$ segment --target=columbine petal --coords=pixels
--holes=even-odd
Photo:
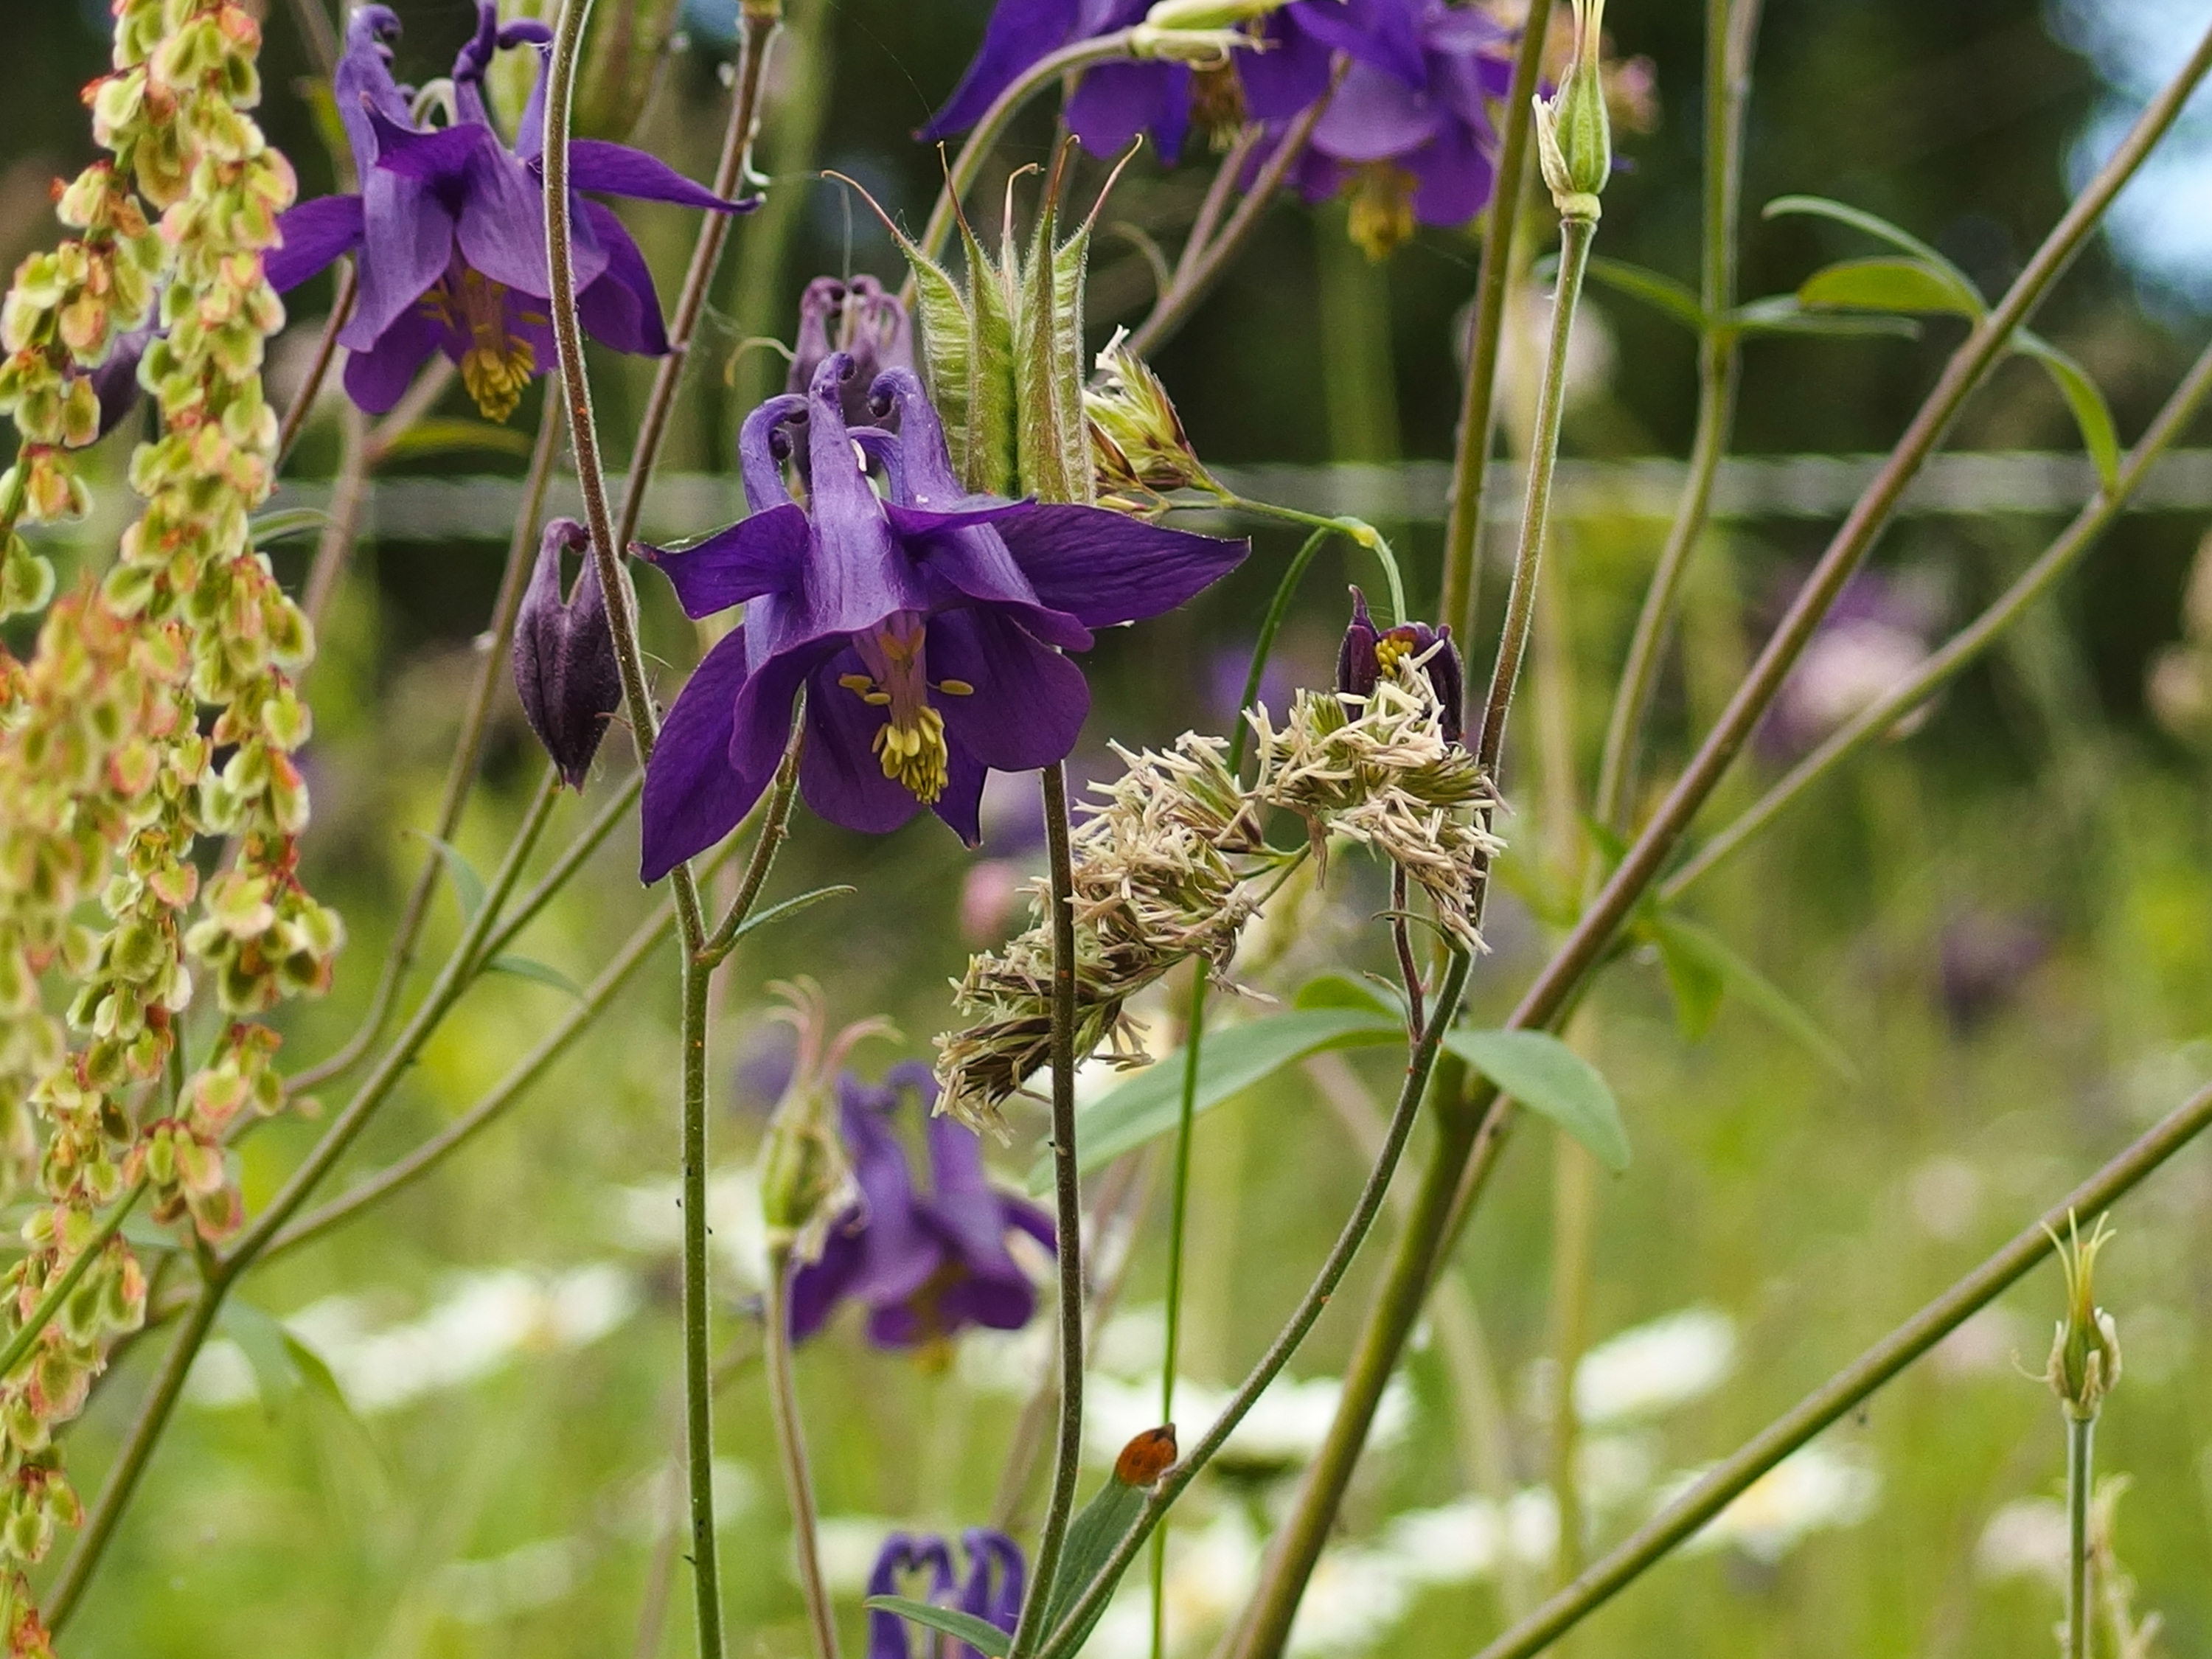
[[[1103,628],[1154,616],[1181,605],[1228,573],[1249,553],[1249,542],[1207,537],[1146,524],[1107,510],[1069,504],[1032,504],[1023,516],[1000,521],[995,528],[1043,605],[1072,615],[1089,628]]]
[[[577,295],[579,317],[591,336],[616,350],[642,356],[663,356],[669,349],[657,293],[649,268],[635,243],[615,213],[599,203],[580,200],[582,221],[590,227],[607,258],[605,270]]]
[[[915,136],[923,142],[933,142],[974,125],[992,103],[1034,63],[1076,37],[1081,0],[1001,0],[988,23],[981,48],[948,100]]]
[[[1068,127],[1092,155],[1105,158],[1122,154],[1139,133],[1149,131],[1164,164],[1172,166],[1177,160],[1189,123],[1191,70],[1183,64],[1169,63],[1106,63],[1089,70],[1065,108]]]
[[[1313,130],[1311,141],[1315,147],[1340,160],[1355,162],[1394,159],[1433,138],[1447,120],[1446,112],[1424,92],[1410,88],[1386,72],[1356,63],[1347,71],[1333,100]]]
[[[842,387],[854,367],[848,355],[834,352],[818,369],[810,392],[808,441],[811,465],[811,519],[819,551],[810,567],[808,599],[818,635],[860,633],[872,628],[896,611],[922,609],[926,598],[897,545],[876,493],[861,471],[842,414]]]
[[[1427,71],[1413,4],[1407,0],[1294,0],[1285,15],[1303,32],[1333,48],[1346,52],[1356,62],[1371,64],[1410,86],[1419,86],[1426,80]]]
[[[347,22],[347,44],[333,76],[332,92],[338,118],[347,134],[358,170],[364,175],[376,155],[374,135],[368,118],[371,109],[403,125],[410,121],[408,106],[390,71],[386,41],[397,38],[402,27],[397,14],[386,5],[371,4],[356,7]]]
[[[1445,224],[1466,222],[1481,210],[1492,194],[1493,165],[1462,126],[1447,122],[1431,143],[1404,158],[1404,164],[1418,181],[1413,200],[1416,216],[1424,223]]]
[[[765,780],[750,781],[730,764],[738,698],[747,675],[748,659],[744,633],[733,631],[708,651],[669,711],[647,770],[641,811],[642,835],[641,879],[649,885],[678,863],[718,842],[732,830],[762,793]]]
[[[340,343],[356,351],[369,348],[447,274],[453,255],[453,219],[446,206],[420,181],[374,168],[362,179],[363,239],[354,315],[338,337]]]
[[[363,234],[363,203],[361,195],[350,194],[315,198],[284,212],[276,221],[282,244],[264,254],[264,272],[271,286],[281,293],[298,285],[362,245]]]
[[[805,581],[810,545],[808,525],[803,510],[787,502],[722,530],[689,548],[669,550],[640,544],[635,550],[667,575],[686,614],[696,619],[713,615],[765,593],[798,590]]]
[[[728,213],[748,211],[758,203],[728,201],[672,168],[653,155],[624,144],[602,140],[572,138],[569,147],[571,187]]]
[[[446,343],[446,329],[418,310],[410,310],[382,331],[366,349],[349,351],[342,381],[348,397],[363,411],[374,416],[386,413],[398,403],[424,362]]]
[[[810,680],[807,714],[809,734],[800,758],[801,796],[815,816],[861,833],[883,834],[900,828],[921,810],[921,804],[902,783],[884,774],[874,746],[885,722],[882,710],[864,702],[854,691],[838,683],[842,676],[866,674],[866,665],[856,651],[847,649],[816,672]]]
[[[1089,708],[1088,687],[1079,669],[1066,657],[1038,643],[1013,622],[985,609],[940,615],[929,626],[930,661],[933,676],[972,685],[969,696],[933,696],[932,701],[945,720],[948,738],[993,770],[1030,770],[1056,763],[1073,750]]]
[[[1267,20],[1265,50],[1239,52],[1235,69],[1243,90],[1246,111],[1256,121],[1288,121],[1325,94],[1331,80],[1331,46],[1291,20],[1303,9],[1294,7],[1289,12],[1273,14]],[[1340,0],[1322,0],[1324,9],[1340,9]]]

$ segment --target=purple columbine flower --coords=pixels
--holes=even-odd
[[[1498,140],[1488,107],[1509,91],[1510,32],[1476,7],[1439,0],[1383,0],[1402,9],[1419,46],[1410,75],[1401,63],[1355,55],[1296,167],[1298,186],[1310,202],[1343,193],[1349,198],[1352,235],[1378,258],[1412,234],[1414,224],[1462,225],[1484,210],[1492,196]],[[1276,123],[1278,140],[1287,123]]]
[[[298,285],[348,252],[359,254],[359,287],[354,312],[337,339],[349,352],[343,384],[355,403],[373,414],[391,409],[427,358],[441,349],[456,363],[477,404],[491,419],[510,415],[527,382],[553,364],[541,168],[545,69],[543,63],[512,149],[500,138],[483,101],[483,76],[498,49],[545,46],[551,36],[544,24],[524,19],[501,27],[495,0],[477,0],[478,27],[455,61],[444,126],[419,124],[409,92],[392,80],[386,43],[399,33],[399,19],[386,5],[362,5],[352,13],[333,90],[362,184],[358,193],[313,198],[279,218],[285,242],[266,257],[267,276],[280,292]],[[576,196],[571,210],[578,311],[587,331],[617,350],[658,356],[668,349],[654,283],[639,248],[611,209]],[[586,189],[727,212],[752,204],[726,202],[644,152],[617,143],[579,138],[570,143],[572,185]]]
[[[1339,693],[1364,697],[1373,692],[1382,675],[1407,659],[1418,663],[1437,696],[1442,713],[1443,734],[1449,743],[1462,742],[1464,698],[1462,663],[1448,624],[1438,628],[1421,622],[1404,623],[1388,629],[1377,629],[1361,590],[1356,585],[1351,588],[1354,613],[1340,647],[1336,687]]]
[[[793,359],[787,376],[787,392],[804,396],[823,361],[838,350],[851,356],[856,367],[844,390],[842,409],[848,425],[868,425],[872,418],[868,393],[879,374],[892,368],[914,369],[916,366],[908,315],[899,300],[872,276],[861,275],[848,280],[826,276],[810,282],[802,295]]]
[[[1026,1575],[1025,1562],[1019,1547],[1004,1533],[987,1528],[970,1528],[962,1533],[962,1545],[970,1564],[967,1577],[956,1591],[949,1542],[940,1536],[895,1533],[885,1540],[869,1577],[866,1593],[871,1597],[919,1591],[918,1599],[969,1613],[1012,1635],[1018,1621]],[[866,1659],[914,1659],[914,1641],[908,1625],[895,1613],[871,1610]],[[982,1659],[973,1646],[957,1643],[951,1646],[952,1659]],[[922,1638],[924,1659],[939,1651],[933,1634]],[[923,1577],[923,1583],[911,1583],[915,1575]]]
[[[740,471],[753,515],[685,550],[637,550],[667,573],[687,613],[696,619],[743,603],[744,623],[711,649],[673,704],[648,768],[643,801],[643,878],[650,882],[726,835],[764,790],[786,746],[794,696],[806,690],[801,793],[817,816],[864,833],[889,832],[928,805],[971,847],[980,844],[979,807],[986,772],[1037,770],[1071,753],[1089,708],[1087,684],[1064,652],[1087,649],[1094,629],[1157,615],[1188,600],[1235,566],[1249,544],[1164,529],[1098,507],[966,495],[953,476],[939,416],[912,372],[892,369],[875,381],[873,405],[900,429],[848,428],[842,402],[854,359],[835,352],[819,366],[807,396],[772,398],[749,416],[739,436]],[[809,507],[792,501],[781,475],[787,422],[804,418],[812,466]],[[889,496],[879,496],[861,467],[855,441],[884,471]]]
[[[1422,56],[1407,0],[1294,0],[1257,23],[1258,49],[1237,52],[1229,64],[1213,70],[1170,62],[1110,63],[1088,70],[1066,109],[1070,129],[1094,156],[1119,155],[1139,132],[1148,133],[1166,163],[1174,164],[1193,123],[1218,142],[1233,135],[1248,120],[1286,124],[1327,92],[1334,51],[1415,85],[1423,79]],[[998,0],[980,50],[955,92],[918,136],[931,142],[974,125],[997,97],[1039,60],[1063,46],[1140,22],[1152,0]]]
[[[1011,1331],[1025,1326],[1036,1307],[1036,1289],[1007,1249],[1009,1234],[1024,1232],[1048,1250],[1054,1247],[1053,1220],[1040,1207],[993,1187],[985,1176],[976,1134],[951,1117],[927,1115],[928,1187],[917,1187],[895,1120],[909,1090],[927,1107],[938,1088],[927,1066],[912,1063],[892,1068],[880,1086],[864,1085],[848,1073],[838,1079],[840,1117],[860,1200],[831,1225],[820,1258],[795,1271],[790,1298],[792,1337],[801,1340],[822,1328],[840,1304],[851,1300],[867,1309],[867,1337],[878,1347],[934,1347],[972,1326]]]

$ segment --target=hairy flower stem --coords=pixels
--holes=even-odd
[[[655,464],[670,422],[699,316],[704,307],[731,227],[727,214],[704,213],[678,302],[665,330],[670,349],[659,362],[634,447],[614,534],[614,546],[626,549],[635,534]],[[741,43],[736,87],[712,189],[726,200],[757,182],[752,169],[752,150],[760,125],[762,88],[781,21],[781,0],[750,0],[741,8]]]
[[[481,903],[422,1005],[270,1205],[226,1253],[202,1252],[203,1281],[151,1390],[89,1513],[82,1535],[61,1575],[49,1611],[52,1628],[59,1630],[88,1582],[174,1409],[186,1375],[232,1285],[252,1264],[341,1158],[412,1065],[422,1048],[475,977],[473,967],[501,904],[512,890],[560,793],[558,774],[550,769]]]
[[[2190,427],[2212,392],[2212,349],[2201,355],[2123,462],[2111,486],[2100,488],[2060,535],[1978,617],[1790,770],[1680,867],[1661,887],[1662,902],[1671,903],[1742,847],[1814,786],[1893,729],[1896,724],[1975,661],[2069,573],[2120,514],[2160,458]]]
[[[489,723],[510,667],[508,647],[538,544],[537,526],[559,450],[560,417],[558,401],[548,398],[534,444],[523,498],[485,637],[487,641],[446,777],[434,835],[440,842],[452,839],[476,782]],[[288,1081],[288,1091],[298,1096],[346,1072],[365,1057],[382,1036],[414,961],[414,953],[446,866],[434,849],[428,850],[391,943],[371,1004],[354,1035],[339,1050]]]
[[[788,1281],[793,1267],[789,1246],[772,1248],[769,1256],[763,1336],[770,1407],[793,1531],[798,1576],[806,1605],[817,1659],[836,1659],[838,1646],[834,1615],[820,1562],[817,1520],[801,1417],[793,1376]]]
[[[2089,1659],[2092,1613],[2090,1594],[2090,1515],[2094,1468],[2094,1417],[2078,1418],[2066,1413],[2068,1443],[2067,1474],[2069,1534],[2068,1589],[2066,1632],[2066,1659]]]
[[[1569,341],[1596,225],[1595,219],[1570,216],[1560,222],[1561,252],[1546,363],[1529,462],[1526,501],[1504,622],[1485,710],[1475,748],[1479,763],[1494,781],[1498,774],[1510,708],[1533,630],[1564,409]]]
[[[1529,182],[1534,101],[1540,82],[1552,0],[1530,0],[1515,58],[1512,78],[1500,112],[1501,147],[1482,244],[1457,435],[1443,560],[1443,591],[1437,619],[1454,627],[1467,650],[1474,647],[1485,492],[1495,421],[1496,384],[1503,343],[1504,309],[1512,280],[1511,253],[1523,194]]]
[[[1528,1659],[1698,1532],[1766,1472],[1847,1413],[2051,1255],[2072,1216],[2104,1211],[2148,1177],[2212,1124],[2212,1087],[2186,1101],[1977,1267],[1698,1481],[1695,1486],[1530,1615],[1482,1650],[1477,1659]]]
[[[1034,1652],[1073,1507],[1081,1452],[1085,1340],[1080,1183],[1076,1139],[1074,1086],[1077,1011],[1076,939],[1071,823],[1064,763],[1055,763],[1041,772],[1047,833],[1052,918],[1052,1151],[1054,1158],[1060,1367],[1057,1443],[1050,1495],[1029,1587],[1011,1650],[1012,1659]]]
[[[1097,1576],[1073,1604],[1040,1650],[1039,1659],[1073,1659],[1076,1632],[1089,1629],[1139,1549],[1174,1503],[1215,1455],[1297,1351],[1334,1294],[1378,1214],[1442,1052],[1443,1036],[1456,1015],[1473,958],[1468,951],[1455,949],[1440,985],[1431,1022],[1412,1052],[1379,1154],[1338,1237],[1297,1308],[1200,1442],[1163,1478],[1146,1503],[1136,1525],[1115,1547]]]
[[[681,1102],[683,1161],[684,1375],[697,1651],[702,1659],[720,1659],[724,1650],[713,1496],[712,1392],[707,1205],[708,1108],[707,1024],[712,969],[700,958],[705,932],[695,874],[687,861],[669,873],[678,921],[683,1022]],[[563,0],[549,66],[543,167],[552,323],[575,461],[622,683],[625,710],[641,768],[649,758],[659,730],[637,628],[636,601],[614,534],[577,313],[571,243],[569,142],[578,52],[592,0]]]
[[[2212,32],[2209,30],[2176,78],[2161,93],[2037,252],[1995,311],[1959,347],[1914,420],[1855,507],[1716,726],[1613,873],[1521,1000],[1506,1024],[1516,1030],[1549,1030],[1566,1017],[1612,948],[1619,927],[1646,893],[1697,811],[1720,781],[1828,610],[1970,395],[2002,358],[2007,343],[2087,239],[2114,197],[2137,170],[2212,65]],[[1493,1085],[1480,1079],[1444,1120],[1413,1224],[1401,1232],[1348,1370],[1337,1416],[1306,1477],[1288,1527],[1312,1538],[1315,1558],[1346,1491],[1387,1382],[1412,1334],[1436,1268],[1454,1249],[1507,1137],[1513,1115]],[[1283,1594],[1263,1579],[1261,1596]],[[1243,1659],[1272,1659],[1255,1650]]]
[[[1714,481],[1729,445],[1735,408],[1741,336],[1722,321],[1734,307],[1742,174],[1743,135],[1751,86],[1751,58],[1763,0],[1708,0],[1706,18],[1704,229],[1700,301],[1706,320],[1699,343],[1698,409],[1687,476],[1636,624],[1609,716],[1592,809],[1597,822],[1615,831],[1623,828],[1635,781],[1638,748],[1692,556],[1706,528]]]

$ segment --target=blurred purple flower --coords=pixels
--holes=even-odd
[[[892,1068],[881,1085],[866,1086],[846,1073],[838,1079],[840,1118],[860,1200],[831,1224],[821,1256],[795,1271],[790,1297],[792,1335],[801,1340],[822,1328],[841,1303],[853,1300],[866,1308],[870,1342],[882,1347],[921,1347],[939,1344],[974,1326],[1011,1331],[1025,1326],[1036,1307],[1036,1289],[1007,1249],[1009,1233],[1024,1232],[1048,1250],[1054,1248],[1054,1224],[1046,1212],[988,1183],[975,1133],[948,1116],[926,1116],[928,1187],[917,1187],[895,1121],[909,1090],[927,1109],[939,1091],[927,1066],[912,1063]]]
[[[726,834],[764,790],[787,743],[793,697],[806,690],[801,793],[817,816],[866,834],[890,832],[928,805],[972,848],[980,842],[979,805],[987,770],[1030,771],[1064,758],[1073,747],[1090,704],[1083,673],[1060,653],[1090,647],[1092,629],[1159,614],[1198,593],[1242,559],[1249,544],[1163,529],[1096,507],[967,495],[952,475],[939,418],[911,371],[890,369],[874,384],[873,407],[898,416],[899,432],[847,427],[842,396],[854,359],[834,352],[817,368],[808,396],[772,398],[748,416],[740,435],[740,471],[753,515],[684,550],[637,550],[665,571],[693,618],[744,604],[744,623],[711,649],[674,703],[648,768],[643,800],[643,877],[649,883]],[[808,508],[790,500],[778,465],[790,442],[780,428],[803,416],[813,467]],[[879,497],[860,465],[856,441],[884,471],[890,497]]]
[[[1020,1547],[1005,1534],[989,1528],[969,1528],[962,1534],[962,1545],[970,1564],[968,1577],[956,1595],[949,1543],[943,1537],[894,1533],[884,1541],[868,1580],[868,1596],[900,1595],[908,1575],[926,1574],[927,1583],[909,1587],[922,1592],[914,1598],[969,1613],[1012,1634],[1018,1624],[1025,1580],[1025,1564]],[[866,1659],[915,1659],[908,1626],[897,1614],[872,1609]],[[967,1644],[951,1644],[952,1659],[982,1659],[977,1650]],[[923,1638],[924,1659],[938,1653],[937,1639],[933,1634]]]
[[[103,437],[117,428],[143,402],[143,392],[138,379],[138,368],[155,331],[150,325],[126,332],[114,338],[106,359],[89,374],[100,411],[98,434]]]
[[[362,185],[359,192],[308,200],[281,216],[283,244],[266,257],[267,276],[280,292],[300,284],[347,252],[358,255],[359,284],[354,312],[337,337],[349,352],[344,387],[360,408],[378,414],[392,408],[427,358],[441,350],[458,365],[471,396],[491,419],[511,414],[526,383],[553,364],[541,165],[545,72],[542,68],[511,149],[495,131],[483,99],[483,77],[497,50],[549,43],[547,26],[527,19],[500,25],[495,0],[477,0],[478,27],[454,62],[447,125],[419,125],[409,93],[392,80],[386,43],[399,34],[399,17],[386,5],[363,5],[353,11],[332,89]],[[571,208],[579,316],[592,336],[618,350],[658,356],[667,350],[657,295],[641,252],[611,209],[576,196]],[[579,138],[569,146],[574,187],[721,211],[740,210],[644,152],[617,143]]]
[[[1170,166],[1177,160],[1193,120],[1214,141],[1225,140],[1249,120],[1286,124],[1327,92],[1334,51],[1417,86],[1425,77],[1409,0],[1295,0],[1256,24],[1260,49],[1238,51],[1220,70],[1200,70],[1172,61],[1108,63],[1086,70],[1065,110],[1070,129],[1094,156],[1118,156],[1140,132],[1147,135]],[[1067,45],[1141,22],[1152,0],[998,0],[980,50],[951,98],[917,136],[932,142],[975,125],[995,100],[1039,60]]]
[[[1758,731],[1758,746],[1771,758],[1786,761],[1809,752],[1911,674],[1929,653],[1929,635],[1936,623],[1938,607],[1923,581],[1864,570],[1852,579],[1818,629]],[[1906,735],[1925,717],[1926,705],[1899,720],[1895,734]]]
[[[1974,909],[1951,918],[1940,933],[1938,950],[1939,992],[1952,1029],[1962,1036],[1984,1023],[2013,999],[2025,980],[2049,955],[2050,941],[2045,930],[2021,918]]]

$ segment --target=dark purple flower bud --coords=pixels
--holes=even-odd
[[[622,689],[613,642],[596,563],[588,555],[589,533],[574,520],[558,518],[545,526],[536,568],[519,611],[512,659],[517,690],[531,726],[567,782],[580,792],[609,718],[621,704]],[[564,550],[587,551],[574,592],[563,601],[560,566]]]
[[[1378,631],[1360,588],[1352,586],[1353,615],[1340,648],[1336,689],[1340,695],[1364,697],[1372,693],[1380,679],[1409,659],[1420,666],[1441,707],[1443,734],[1450,743],[1462,742],[1464,695],[1462,664],[1449,629],[1413,621]]]

